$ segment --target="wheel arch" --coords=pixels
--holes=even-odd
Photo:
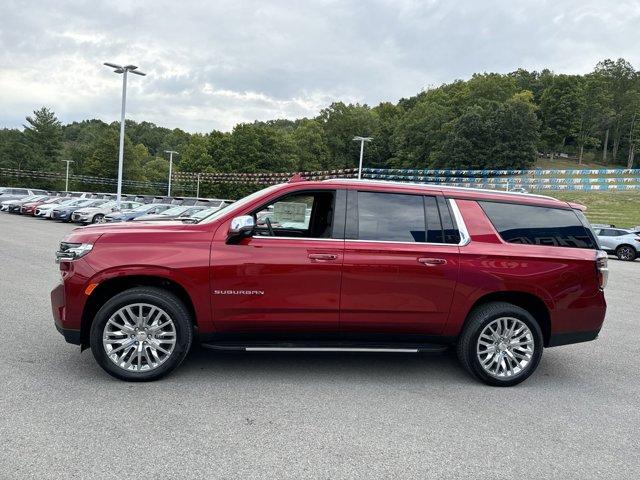
[[[198,321],[194,304],[186,288],[174,280],[165,277],[152,275],[126,275],[109,278],[101,282],[91,293],[84,306],[81,318],[81,329],[80,333],[81,343],[81,349],[83,350],[89,347],[90,328],[96,314],[105,302],[117,294],[134,287],[154,287],[166,290],[174,294],[184,303],[192,318],[196,328],[198,324]]]
[[[543,335],[545,347],[549,345],[551,334],[551,315],[549,309],[543,300],[539,297],[531,293],[518,291],[500,291],[486,294],[477,299],[468,311],[460,332],[464,330],[470,319],[472,312],[477,308],[488,303],[497,302],[504,302],[512,304],[524,309],[530,313],[538,323]]]

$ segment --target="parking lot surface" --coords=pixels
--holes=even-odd
[[[343,478],[638,478],[640,474],[640,260],[629,264],[611,259],[607,319],[598,341],[546,350],[537,372],[523,384],[512,388],[493,388],[478,383],[464,373],[453,355],[436,356],[361,354],[225,354],[196,349],[175,373],[158,383],[129,384],[111,378],[96,365],[90,352],[65,343],[53,326],[48,293],[60,278],[53,254],[61,238],[74,226],[0,213],[0,478]]]

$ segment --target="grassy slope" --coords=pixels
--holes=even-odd
[[[534,192],[585,205],[587,208],[586,215],[592,223],[613,224],[620,227],[632,227],[640,225],[640,191],[619,192],[615,191],[546,191]],[[563,159],[556,159],[552,161],[548,159],[540,159],[535,167],[545,169],[587,169],[622,168],[618,166],[610,166],[606,167],[600,164],[586,163],[580,166],[574,161]]]

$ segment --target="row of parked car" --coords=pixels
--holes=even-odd
[[[233,202],[232,200],[207,198],[130,195],[122,196],[119,209],[115,194],[80,192],[52,192],[22,188],[0,187],[0,211],[81,224],[136,221],[165,221],[170,220],[192,222],[206,217],[223,207]]]

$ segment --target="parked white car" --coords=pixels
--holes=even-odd
[[[67,205],[72,206],[87,200],[82,198],[64,198],[57,202],[56,202],[39,205],[36,209],[34,215],[37,217],[47,218],[51,218],[53,209],[63,205],[65,206]]]
[[[595,230],[601,249],[609,253],[615,254],[621,260],[628,261],[632,261],[636,259],[640,253],[640,236],[630,230],[608,227],[610,228],[595,228]]]
[[[105,216],[116,211],[117,211],[117,202],[114,200],[95,207],[84,207],[75,211],[72,215],[71,220],[72,222],[81,223],[105,223]],[[139,206],[143,203],[128,201],[122,201],[120,210],[130,210]]]

